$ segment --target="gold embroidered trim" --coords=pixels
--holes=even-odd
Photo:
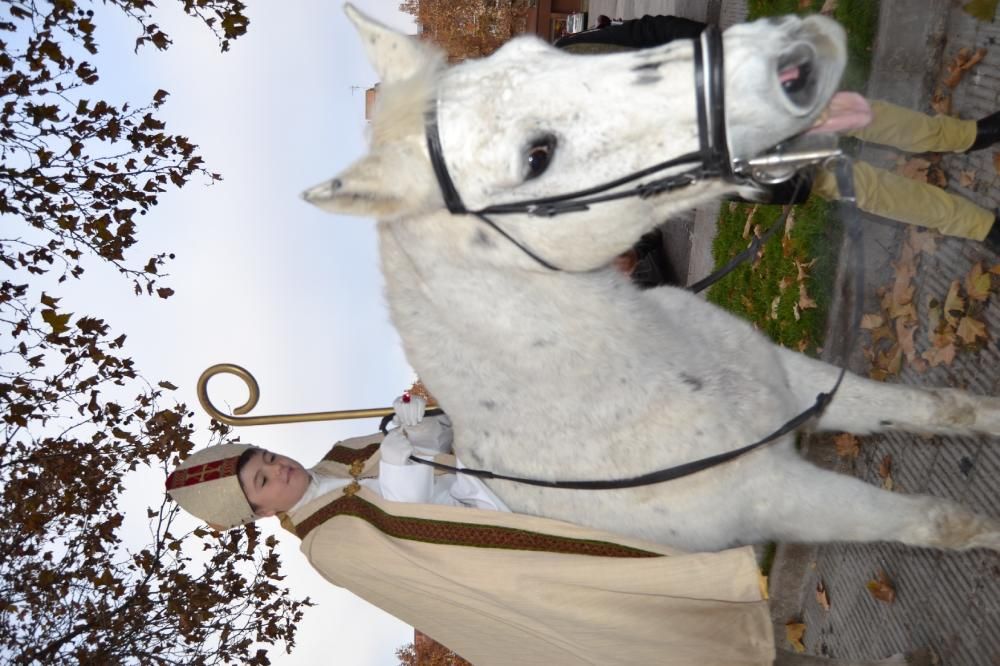
[[[345,490],[345,495],[329,503],[295,527],[298,535],[302,540],[314,529],[329,519],[342,515],[355,517],[364,520],[386,535],[397,538],[428,543],[486,548],[535,551],[608,557],[642,558],[663,556],[661,554],[610,542],[554,536],[520,529],[470,523],[461,523],[391,515],[369,502]]]
[[[380,443],[376,442],[359,449],[341,445],[335,445],[326,455],[323,460],[349,465],[357,461],[365,461],[373,455],[378,450]]]

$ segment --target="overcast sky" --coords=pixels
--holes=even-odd
[[[175,43],[165,54],[148,47],[133,55],[136,27],[114,12],[96,7],[103,97],[140,104],[161,87],[171,93],[161,115],[169,131],[191,137],[210,170],[223,174],[223,182],[206,188],[197,182],[166,194],[139,227],[140,244],[130,252],[135,263],[163,250],[177,253],[164,284],[177,292],[170,300],[133,296],[128,282],[104,267],[89,268],[86,281],[63,301],[69,311],[88,302],[116,331],[128,333],[127,352],[149,380],[167,379],[180,387],[175,396],[196,411],[196,424],[207,427],[208,419],[197,405],[195,383],[202,370],[217,362],[235,362],[249,369],[260,382],[262,397],[255,414],[387,406],[414,378],[388,320],[377,263],[373,220],[333,217],[299,200],[300,191],[332,176],[361,155],[365,146],[364,90],[377,82],[338,0],[251,3],[249,31],[223,55],[205,26],[166,5],[155,17]],[[276,520],[264,520],[261,528],[278,534],[292,593],[318,601],[300,626],[294,655],[271,654],[275,664],[395,665],[394,648],[413,640],[411,628],[319,578],[298,551],[298,540],[279,529]],[[313,465],[337,439],[374,432],[377,423],[369,421],[249,428],[239,431],[242,438]],[[144,470],[129,480],[126,529],[141,544],[146,527],[144,506],[159,506],[164,479],[161,470]],[[363,11],[408,33],[416,30],[409,16],[398,13],[395,0],[354,0]],[[240,406],[246,398],[240,382],[217,379],[210,386],[216,405]]]

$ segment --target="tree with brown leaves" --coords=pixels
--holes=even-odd
[[[0,157],[0,212],[6,217],[0,259],[8,270],[0,285],[2,441],[0,448],[0,650],[14,663],[142,663],[157,664],[268,663],[263,647],[281,641],[291,647],[302,604],[282,589],[273,542],[259,543],[254,530],[224,536],[201,528],[185,534],[176,521],[177,507],[166,503],[148,510],[150,545],[130,550],[122,542],[120,500],[125,475],[144,465],[165,466],[193,449],[190,414],[184,404],[164,404],[171,382],[148,383],[124,352],[125,337],[97,314],[69,312],[60,302],[60,284],[85,278],[85,266],[107,262],[120,270],[136,293],[168,298],[173,291],[160,283],[169,252],[138,260],[129,256],[143,215],[170,189],[183,187],[190,179],[216,180],[188,138],[168,133],[156,114],[169,95],[161,90],[140,105],[96,99],[92,87],[100,75],[84,58],[97,53],[94,13],[83,0],[11,1],[0,23]],[[214,32],[223,51],[247,29],[245,6],[237,0],[178,0],[186,12]],[[168,48],[172,41],[153,21],[150,0],[107,0],[104,5],[125,12],[137,25],[136,47]],[[225,428],[216,424],[214,438],[225,437]]]

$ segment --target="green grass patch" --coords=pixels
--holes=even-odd
[[[841,234],[840,226],[835,220],[833,205],[812,196],[806,203],[795,208],[793,231],[784,242],[776,238],[767,245],[760,260],[752,266],[743,265],[709,291],[709,300],[749,320],[779,344],[813,354],[822,345],[826,319],[830,304]],[[834,15],[848,33],[848,64],[842,84],[843,89],[863,91],[871,70],[873,48],[878,26],[879,1],[874,0],[839,0]],[[717,268],[747,247],[749,241],[742,236],[752,205],[723,203],[713,251]],[[818,12],[824,4],[823,0],[748,0],[749,19],[788,14],[808,14]],[[805,282],[807,295],[816,302],[817,307],[804,309],[794,307],[800,300],[797,263],[806,265],[814,260]],[[752,223],[766,230],[781,214],[780,206],[758,206]]]
[[[708,300],[751,321],[774,341],[784,346],[814,354],[822,344],[826,317],[832,297],[832,288],[841,233],[841,226],[833,220],[833,205],[812,196],[807,202],[795,208],[792,228],[787,238],[776,236],[764,245],[762,254],[757,262],[746,262],[709,290]],[[743,236],[753,205],[724,202],[713,247],[713,254],[717,266],[721,266],[748,246],[749,240]],[[754,214],[750,231],[759,224],[762,232],[777,222],[782,210],[779,206],[759,205]],[[799,265],[808,264],[814,260],[814,264],[806,270],[807,276],[803,283],[808,297],[816,302],[816,308],[796,308],[800,301]]]

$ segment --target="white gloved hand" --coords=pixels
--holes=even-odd
[[[382,441],[379,450],[381,457],[381,461],[393,465],[406,465],[410,456],[413,452],[413,447],[401,429],[394,429],[387,434]]]
[[[394,424],[398,426],[415,426],[423,419],[427,404],[425,399],[417,395],[405,395],[397,398],[393,403],[393,408],[395,412],[395,416],[393,420]]]

